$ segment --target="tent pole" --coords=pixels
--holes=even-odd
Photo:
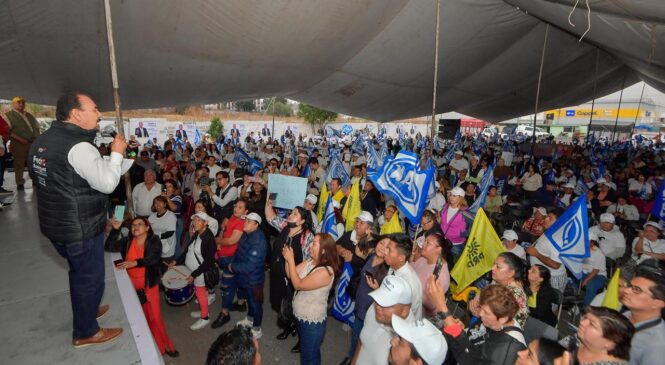
[[[589,121],[587,128],[587,135],[585,143],[585,147],[588,143],[590,130],[593,118],[595,106],[595,102],[597,82],[598,67],[599,61],[599,50],[600,49],[596,48],[597,52],[596,53],[596,59],[594,77],[593,89],[592,98],[593,96],[591,110]]]
[[[533,125],[533,129],[531,139],[531,155],[533,160],[536,136],[535,137],[538,108],[542,76],[544,65],[544,60],[546,52],[546,48],[549,30],[549,24],[546,24],[545,35],[542,50],[539,72],[534,110]]]
[[[115,109],[116,127],[119,133],[125,135],[121,106],[117,72],[117,68],[115,50],[113,35],[112,18],[110,4],[110,0],[104,0],[105,18],[107,34],[107,40],[109,52],[109,59],[110,63],[113,92],[113,96]],[[125,189],[127,202],[126,210],[131,217],[134,217],[134,213],[132,193],[132,188],[129,173],[128,171],[124,176]]]
[[[435,123],[436,111],[437,88],[438,70],[439,41],[440,19],[440,6],[441,0],[437,0],[436,15],[435,37],[434,58],[433,90],[432,109],[432,113],[430,133],[430,139],[429,152],[430,156],[433,155],[433,150],[435,134],[437,124]]]
[[[274,141],[275,137],[274,133],[275,131],[275,97],[273,97],[272,100],[272,138]]]
[[[625,72],[623,78],[622,83],[622,87],[621,89],[619,102],[617,110],[617,115],[616,115],[614,127],[612,133],[612,144],[614,144],[615,140],[615,136],[618,123],[619,115],[622,101],[623,91],[625,87],[625,82],[626,76]]]
[[[643,87],[641,93],[640,99],[638,105],[638,107],[634,121],[633,127],[632,127],[630,135],[627,137],[630,139],[632,139],[632,135],[633,135],[639,113],[641,107],[641,103],[643,99],[644,90],[645,90],[646,83],[643,83]]]

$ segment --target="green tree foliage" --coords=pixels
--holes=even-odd
[[[294,115],[293,110],[290,106],[285,103],[283,103],[275,101],[274,108],[274,114],[275,116],[286,117],[290,117]],[[267,113],[271,115],[273,114],[273,107],[272,105],[268,108]]]
[[[249,112],[253,111],[257,108],[253,100],[241,100],[243,101],[238,101],[235,103],[237,111]]]
[[[223,125],[219,117],[214,117],[211,121],[211,122],[208,128],[207,133],[209,133],[212,138],[216,139],[223,134]]]
[[[299,105],[298,116],[303,118],[307,123],[312,125],[315,129],[317,127],[322,128],[328,122],[333,121],[337,119],[338,115],[337,113],[317,108],[313,106],[307,104],[301,103]]]

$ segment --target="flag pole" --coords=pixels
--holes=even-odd
[[[434,64],[433,87],[432,112],[430,134],[430,145],[429,147],[430,157],[433,153],[433,143],[435,136],[436,125],[435,121],[436,117],[436,109],[437,89],[439,48],[440,28],[440,4],[441,0],[437,0],[436,13],[435,39],[434,56]]]
[[[109,53],[109,58],[112,83],[116,122],[116,128],[120,134],[125,135],[120,98],[115,50],[113,35],[112,18],[110,3],[110,0],[104,0],[105,19],[107,34],[107,41]],[[126,209],[130,216],[134,218],[134,213],[132,193],[132,187],[129,174],[127,171],[124,175],[126,198]]]
[[[533,156],[534,154],[535,142],[536,138],[535,134],[539,100],[543,69],[544,67],[544,61],[549,31],[549,24],[546,24],[545,36],[543,44],[538,77],[536,95],[535,101],[533,123],[533,127],[531,141],[530,155]]]
[[[622,81],[622,86],[620,94],[620,97],[617,109],[617,114],[615,120],[615,122],[612,134],[612,144],[614,144],[615,140],[615,135],[618,124],[619,115],[621,107],[623,93],[625,86],[626,75],[625,72]]]

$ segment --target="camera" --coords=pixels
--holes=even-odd
[[[210,178],[208,176],[204,176],[200,178],[199,182],[201,186],[205,186],[210,185]]]

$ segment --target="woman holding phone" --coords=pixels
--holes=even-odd
[[[432,234],[425,237],[425,242],[421,250],[421,257],[415,261],[412,265],[418,276],[422,285],[423,291],[423,304],[424,314],[428,317],[436,313],[434,305],[425,294],[427,282],[430,276],[435,275],[437,284],[440,285],[443,292],[447,292],[450,285],[450,279],[449,268],[447,262],[443,256],[444,250],[445,240],[441,234]]]
[[[112,229],[105,243],[105,250],[112,252],[120,252],[123,260],[115,266],[119,269],[125,269],[140,299],[145,316],[154,339],[161,353],[175,358],[179,355],[166,331],[161,313],[159,290],[158,285],[161,277],[160,270],[162,250],[162,243],[159,237],[154,234],[147,218],[134,218],[131,223],[131,230],[124,235],[121,231],[122,222],[115,219],[112,220]]]

